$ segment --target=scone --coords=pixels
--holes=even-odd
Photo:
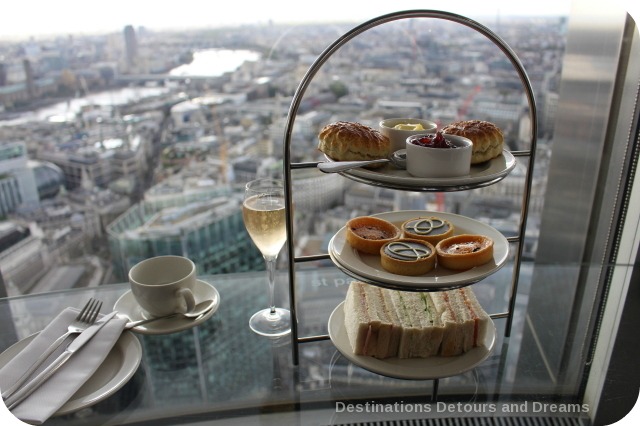
[[[362,252],[370,254],[378,254],[382,246],[388,242],[399,238],[401,234],[400,229],[390,222],[376,217],[368,216],[361,216],[349,220],[346,225],[346,240],[352,247]]]
[[[387,271],[398,275],[415,276],[423,275],[434,269],[436,260],[436,251],[432,244],[426,241],[403,238],[384,244],[380,250],[381,262],[382,267]]]
[[[493,240],[488,237],[480,235],[464,234],[443,239],[436,246],[436,252],[438,265],[448,269],[457,270],[467,270],[490,262],[493,258]]]
[[[391,145],[390,140],[379,131],[356,122],[351,122],[339,121],[327,125],[320,131],[318,149],[334,161],[347,161],[368,160],[388,158],[391,153]],[[369,167],[382,167],[381,163]]]
[[[420,240],[426,241],[434,245],[443,239],[452,236],[455,228],[449,221],[433,216],[421,217],[409,219],[402,224],[401,229],[403,233],[403,238],[419,239]]]
[[[442,133],[461,136],[470,139],[473,143],[471,164],[478,164],[492,159],[502,154],[504,142],[504,137],[502,132],[494,123],[478,120],[456,121],[442,128]]]

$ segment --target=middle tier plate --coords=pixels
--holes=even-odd
[[[343,271],[354,278],[394,289],[412,291],[433,291],[446,290],[475,283],[498,271],[507,262],[509,251],[509,242],[501,233],[491,226],[470,218],[456,214],[418,210],[406,210],[408,211],[387,212],[373,215],[393,223],[399,227],[407,220],[418,217],[431,216],[436,216],[451,222],[455,228],[454,235],[463,234],[477,234],[486,236],[494,240],[494,255],[493,260],[486,264],[464,271],[455,271],[438,266],[433,270],[426,274],[418,276],[407,276],[394,274],[386,271],[381,265],[380,256],[360,252],[352,247],[346,240],[346,227],[341,228],[332,238],[329,243],[329,254],[334,263]]]

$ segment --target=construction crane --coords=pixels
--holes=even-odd
[[[481,91],[482,87],[480,85],[476,85],[471,92],[465,99],[459,109],[458,108],[457,120],[465,119],[467,113],[470,106],[477,94]]]

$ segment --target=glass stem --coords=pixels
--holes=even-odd
[[[271,315],[275,314],[276,310],[275,303],[275,280],[276,264],[277,256],[270,257],[264,256],[265,260],[268,277],[269,293],[269,306]]]

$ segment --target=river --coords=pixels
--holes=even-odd
[[[118,106],[163,94],[171,90],[164,87],[126,87],[77,97],[45,107],[23,113],[8,120],[0,120],[0,126],[18,125],[33,121],[68,121],[73,120],[82,107],[89,105],[108,106]],[[237,69],[246,61],[257,61],[260,57],[259,53],[247,50],[213,49],[208,49],[194,52],[192,63],[182,65],[170,70],[168,74],[179,76],[219,76]]]
[[[206,77],[223,75],[225,73],[238,69],[241,64],[247,61],[254,62],[261,58],[259,53],[247,50],[209,49],[194,52],[192,63],[182,65],[171,70],[169,74],[175,76],[197,76]]]

